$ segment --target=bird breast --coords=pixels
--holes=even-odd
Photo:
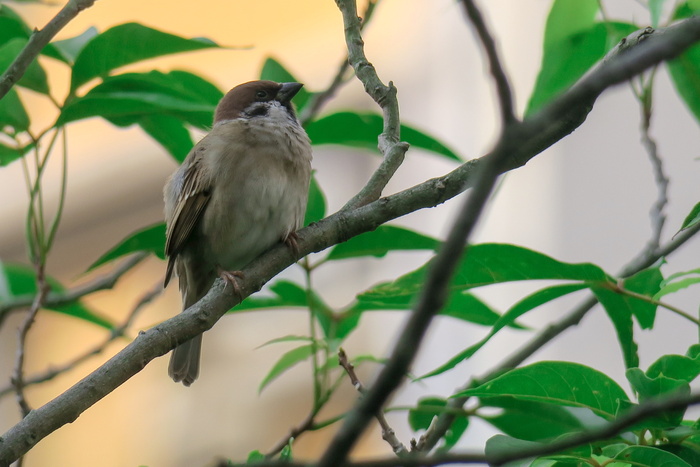
[[[240,269],[290,233],[301,227],[305,213],[311,169],[311,148],[306,134],[297,123],[291,120],[271,122],[269,118],[235,120],[217,125],[207,137],[206,161],[212,181],[211,197],[202,219],[200,231],[208,248],[205,254],[210,262],[229,270]]]

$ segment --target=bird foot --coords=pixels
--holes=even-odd
[[[242,292],[239,284],[238,283],[238,279],[243,279],[245,276],[242,271],[228,271],[221,268],[218,268],[219,275],[226,283],[231,284],[234,293],[242,300],[243,298]]]
[[[295,231],[289,233],[283,238],[283,242],[291,249],[296,259],[300,259],[301,256],[298,243],[299,237]]]

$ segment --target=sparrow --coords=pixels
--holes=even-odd
[[[200,300],[208,291],[217,277],[221,277],[233,286],[234,291],[239,293],[236,277],[242,277],[241,269],[278,242],[285,241],[298,254],[295,231],[301,227],[305,215],[311,171],[312,150],[308,136],[298,120],[291,102],[303,85],[295,82],[252,81],[235,86],[218,102],[211,131],[195,145],[182,164],[168,180],[164,188],[167,267],[165,281],[166,287],[174,270],[178,277],[184,310]],[[198,377],[202,338],[201,334],[175,348],[171,355],[168,373],[173,380],[189,387]]]

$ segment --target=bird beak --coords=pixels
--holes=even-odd
[[[303,83],[291,82],[282,83],[282,87],[278,92],[276,98],[281,103],[286,103],[290,102],[293,97],[300,91],[303,86]]]

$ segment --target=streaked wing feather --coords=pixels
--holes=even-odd
[[[176,258],[196,226],[210,198],[210,188],[204,185],[200,171],[199,160],[196,159],[186,173],[182,189],[182,194],[175,208],[172,220],[166,232],[166,241],[165,252],[169,259],[166,275],[166,285],[170,279]]]

